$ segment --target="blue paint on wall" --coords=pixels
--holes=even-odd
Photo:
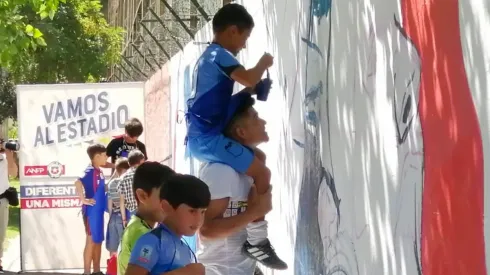
[[[332,2],[331,0],[312,0],[311,3],[312,10],[312,14],[320,19],[322,17],[327,17],[330,11]]]

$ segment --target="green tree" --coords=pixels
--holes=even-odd
[[[30,24],[28,19],[23,12],[26,7],[31,9],[41,21],[47,17],[53,18],[60,2],[65,2],[65,0],[0,0],[0,67],[9,67],[13,59],[20,55],[26,54],[27,51],[38,46],[46,46],[45,42],[39,29]]]
[[[97,82],[107,75],[108,68],[120,61],[120,55],[122,47],[122,29],[109,26],[101,12],[102,5],[99,0],[70,0],[65,3],[60,3],[52,20],[45,20],[40,17],[32,6],[26,5],[20,10],[20,14],[26,19],[29,25],[38,27],[38,31],[34,31],[33,37],[42,33],[41,37],[47,46],[41,46],[32,43],[25,53],[17,56],[9,62],[8,75],[0,80],[6,83],[0,90],[0,102],[7,102],[0,105],[0,121],[7,117],[16,118],[14,83],[19,84],[58,83],[74,83]]]

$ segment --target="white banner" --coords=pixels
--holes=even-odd
[[[144,83],[102,83],[94,84],[41,85],[17,86],[17,93],[20,151],[21,217],[21,250],[23,271],[83,268],[83,250],[85,242],[84,227],[80,213],[81,205],[75,193],[74,182],[82,173],[90,162],[86,150],[89,145],[95,143],[108,144],[113,137],[124,133],[124,124],[129,118],[136,117],[144,123]],[[101,263],[105,263],[108,255],[104,243],[102,249],[103,253]],[[109,176],[110,170],[106,168],[105,175]],[[140,139],[144,141],[144,135]]]

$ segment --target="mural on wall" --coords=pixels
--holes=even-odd
[[[272,158],[279,160],[273,173],[280,184],[274,193],[281,201],[270,215],[279,218],[269,225],[286,230],[271,237],[291,241],[279,243],[279,250],[293,267],[280,274],[331,275],[388,274],[417,275],[486,274],[483,216],[483,161],[482,140],[477,116],[464,65],[460,40],[459,6],[457,0],[373,0],[365,1],[297,0],[285,5],[279,0],[241,1],[250,10],[262,13],[269,29],[259,22],[249,41],[248,54],[241,54],[247,65],[257,61],[253,55],[264,50],[264,35],[271,37],[277,61],[275,67],[283,93],[271,93],[275,105],[284,98],[284,115],[277,119],[279,111],[264,104],[264,118],[282,130],[274,132],[267,148]],[[173,115],[177,116],[190,92],[193,62],[182,53],[172,64],[177,64],[173,74],[175,93]],[[176,123],[174,135],[174,156],[182,155],[184,125]],[[182,172],[197,171],[196,165],[179,159],[177,165]],[[185,54],[199,56],[199,47],[188,47]],[[209,31],[195,39],[202,41],[209,40]],[[286,10],[282,16],[278,9]]]
[[[331,48],[331,1],[318,1],[312,0],[310,4],[308,34],[301,40],[307,48],[306,55],[304,106],[304,124],[305,132],[303,141],[294,140],[295,144],[304,149],[303,173],[299,198],[295,252],[295,274],[362,274],[390,269],[392,274],[397,274],[403,270],[409,274],[421,274],[420,250],[421,199],[423,178],[422,143],[420,125],[417,114],[421,65],[418,52],[395,16],[385,29],[380,30],[378,26],[369,26],[369,40],[365,43],[368,48],[367,62],[364,70],[356,73],[363,75],[361,84],[354,88],[354,93],[362,94],[357,100],[367,101],[371,109],[376,109],[376,93],[385,93],[390,103],[393,117],[391,123],[395,133],[392,144],[396,145],[398,168],[394,177],[397,187],[390,190],[390,198],[385,204],[389,217],[386,221],[390,227],[392,245],[387,249],[397,255],[393,258],[384,256],[382,262],[373,262],[363,254],[359,255],[355,248],[363,245],[362,239],[373,238],[369,235],[381,235],[374,225],[370,225],[367,219],[354,227],[359,229],[354,231],[342,222],[342,216],[351,216],[352,209],[347,210],[343,208],[341,202],[342,198],[337,191],[332,155],[330,132],[331,123],[329,113],[335,107],[329,103],[329,79]],[[361,121],[356,129],[356,141],[362,143],[367,139],[360,132],[365,132],[366,123]],[[380,79],[376,77],[377,69],[384,78],[385,91],[377,91]],[[328,35],[327,45],[318,45],[314,39],[321,35]],[[362,192],[362,184],[353,182],[355,192]],[[391,48],[376,47],[376,41]],[[325,150],[329,161],[322,161]],[[324,110],[321,100],[327,101]],[[322,142],[324,149],[319,148]],[[360,265],[367,269],[361,270]],[[385,170],[386,174],[393,172]]]
[[[459,9],[463,8],[457,0],[402,0],[402,11],[404,24],[408,35],[420,51],[421,61],[424,66],[421,77],[420,98],[420,117],[424,142],[424,183],[421,244],[422,268],[424,275],[441,274],[486,274],[483,211],[484,182],[483,175],[483,150],[481,132],[465,68],[461,41]],[[460,20],[472,20],[467,17]]]

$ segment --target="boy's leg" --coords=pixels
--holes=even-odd
[[[93,274],[99,273],[101,272],[100,270],[101,252],[102,243],[93,243],[92,257],[93,267]]]
[[[83,221],[85,229],[86,235],[86,241],[83,254],[84,269],[83,274],[91,274],[92,252],[93,254],[93,242],[91,237],[90,230],[88,225],[88,221],[86,216],[83,216]]]

